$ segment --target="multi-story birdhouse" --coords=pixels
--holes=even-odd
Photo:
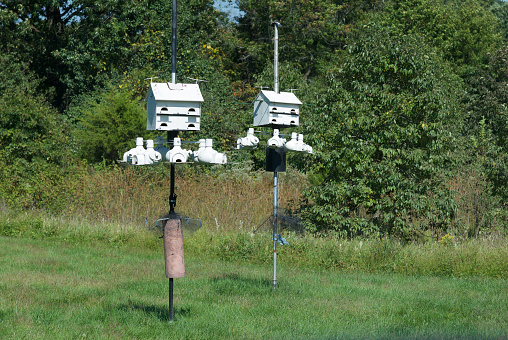
[[[198,84],[151,83],[148,93],[147,102],[147,130],[180,131],[196,131],[200,130],[201,103],[204,101],[200,90]]]
[[[299,126],[299,107],[302,103],[296,96],[294,93],[286,92],[277,93],[273,91],[261,90],[254,102],[254,126],[274,126],[278,127],[291,126]]]

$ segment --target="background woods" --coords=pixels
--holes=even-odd
[[[316,154],[288,160],[293,167],[286,173],[289,198],[281,203],[288,213],[301,220],[308,232],[340,235],[344,237],[392,235],[402,240],[421,240],[452,232],[465,238],[506,232],[508,185],[508,71],[507,50],[508,3],[496,0],[443,1],[439,0],[377,1],[362,0],[266,1],[239,0],[240,17],[232,19],[210,0],[191,0],[178,3],[178,82],[191,82],[188,77],[208,80],[201,86],[204,97],[202,132],[183,136],[192,140],[206,134],[235,164],[222,169],[183,166],[180,173],[188,188],[206,187],[219,198],[211,211],[191,210],[205,219],[207,227],[254,228],[268,212],[260,195],[264,150],[235,153],[236,140],[251,122],[252,101],[260,86],[273,87],[271,20],[280,20],[280,89],[295,89],[303,103],[300,131],[306,135]],[[7,211],[35,210],[57,216],[70,215],[96,219],[126,220],[136,224],[144,213],[133,207],[145,207],[150,214],[164,213],[165,206],[152,208],[152,201],[158,198],[168,170],[164,167],[139,170],[119,169],[115,163],[137,136],[156,137],[145,129],[144,98],[150,76],[169,81],[171,66],[171,4],[167,1],[80,0],[37,1],[0,1],[0,186],[2,205]],[[261,205],[245,211],[239,206],[229,208],[246,218],[225,218],[221,213],[239,191]],[[134,209],[113,208],[113,196],[120,203],[127,196]],[[131,186],[141,185],[147,191],[138,196]],[[143,183],[134,181],[133,170]],[[98,206],[90,206],[90,196]]]

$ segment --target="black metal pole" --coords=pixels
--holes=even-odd
[[[175,213],[175,209],[177,196],[175,193],[175,163],[171,163],[170,182],[170,192],[169,201],[170,209],[169,214],[173,214]],[[178,135],[178,131],[168,131],[167,133],[167,137],[168,143],[172,143],[174,140]]]
[[[171,166],[170,185],[170,194],[169,201],[170,209],[169,213],[174,215],[175,211],[176,201],[177,196],[175,193],[175,164],[171,162]]]
[[[172,83],[176,84],[177,49],[177,0],[173,0],[172,3]],[[175,214],[175,210],[177,194],[176,196],[175,191],[175,164],[171,162],[170,185],[170,193],[169,202],[170,208],[169,215]],[[172,323],[174,315],[173,312],[173,278],[169,278],[169,323]],[[176,136],[177,138],[178,132],[172,131],[168,131],[168,142],[172,142]]]
[[[173,321],[174,316],[173,303],[173,278],[169,278],[169,323],[172,323]]]
[[[175,164],[171,162],[170,188],[170,196],[169,200],[170,206],[170,215],[175,214],[175,210],[174,209],[176,205],[176,195],[174,191],[175,183]],[[169,323],[173,322],[174,313],[173,308],[173,278],[169,278]]]
[[[170,192],[169,201],[170,209],[169,214],[171,215],[175,214],[175,209],[177,196],[175,193],[175,163],[171,163],[170,180]],[[169,278],[169,296],[168,300],[169,308],[169,323],[173,322],[174,315],[173,302],[173,278]],[[174,138],[178,136],[178,131],[168,131],[167,136],[168,142],[174,141]],[[167,220],[166,223],[167,225]]]

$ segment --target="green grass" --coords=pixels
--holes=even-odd
[[[472,239],[460,239],[445,234],[438,243],[434,240],[415,243],[404,243],[395,239],[339,239],[331,237],[317,237],[310,234],[303,234],[283,230],[282,235],[290,242],[289,246],[278,247],[279,260],[297,268],[334,269],[343,272],[361,272],[462,277],[479,277],[508,279],[508,237],[494,234]],[[60,218],[28,213],[14,215],[0,214],[0,236],[50,240],[75,244],[101,244],[112,247],[135,246],[139,248],[156,250],[162,248],[156,231],[147,227],[144,222],[135,224],[103,222],[91,223],[86,220]],[[187,254],[207,254],[207,260],[213,259],[254,264],[269,264],[272,260],[271,230],[262,230],[255,233],[238,228],[236,231],[225,231],[218,228],[214,230],[204,227],[193,233],[184,227]]]
[[[466,278],[406,275],[384,273],[340,272],[336,268],[313,270],[307,267],[294,267],[282,260],[278,268],[278,289],[271,289],[271,265],[222,260],[192,253],[186,255],[186,277],[175,281],[175,323],[168,324],[168,281],[164,276],[163,250],[126,246],[114,247],[107,243],[77,244],[60,240],[0,237],[0,338],[5,339],[113,339],[117,338],[204,339],[286,339],[393,338],[437,339],[446,338],[504,338],[508,336],[508,281],[504,279],[471,277]]]

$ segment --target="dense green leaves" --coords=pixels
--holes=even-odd
[[[257,0],[240,0],[239,8],[247,14],[240,18],[238,28],[245,42],[240,51],[243,55],[244,62],[248,62],[253,72],[259,72],[264,69],[273,52],[273,28],[271,24],[274,20],[278,20],[281,24],[279,40],[281,60],[290,62],[302,72],[307,77],[316,73],[323,63],[330,59],[343,44],[344,32],[351,28],[353,20],[359,18],[364,10],[374,7],[374,1],[332,1],[328,0],[310,1],[297,0],[293,1]]]
[[[466,134],[470,136],[471,143],[470,147],[473,159],[479,161],[487,176],[492,183],[494,192],[506,200],[508,196],[507,186],[508,170],[508,160],[507,156],[508,144],[508,47],[504,46],[488,58],[488,63],[484,68],[477,70],[476,74],[468,78],[469,94],[466,101],[467,107]]]
[[[0,196],[12,205],[15,201],[19,206],[26,207],[38,206],[43,201],[47,202],[52,200],[52,183],[59,180],[64,173],[58,170],[58,166],[64,166],[68,164],[71,156],[69,150],[66,146],[72,141],[68,133],[67,122],[50,106],[42,95],[37,93],[39,82],[23,65],[14,55],[0,55],[0,62],[2,67],[0,71],[0,184]]]
[[[146,112],[140,102],[140,98],[135,96],[127,89],[112,88],[108,91],[101,93],[97,99],[92,98],[86,103],[78,126],[77,135],[80,146],[81,157],[92,162],[100,162],[102,161],[113,162],[122,158],[123,153],[134,147],[133,141],[138,137],[142,136],[146,136]]]
[[[335,230],[345,235],[381,233],[406,233],[406,227],[445,225],[453,216],[453,202],[451,192],[446,188],[443,170],[449,166],[449,153],[453,151],[452,138],[459,107],[461,82],[448,68],[444,67],[435,51],[419,39],[411,36],[398,36],[377,26],[365,28],[349,38],[349,44],[340,65],[329,79],[329,92],[319,100],[308,127],[310,135],[319,155],[316,161],[314,171],[318,182],[305,193],[311,203],[304,215],[317,230]]]
[[[62,110],[67,109],[72,99],[77,95],[94,90],[94,86],[107,84],[107,78],[116,73],[128,72],[138,68],[150,67],[168,73],[171,69],[171,2],[127,1],[112,0],[100,1],[89,0],[73,1],[61,0],[44,2],[22,1],[9,1],[0,3],[0,37],[2,42],[1,51],[16,51],[26,60],[30,60],[30,67],[44,82],[44,87],[54,89],[54,96],[50,99],[53,104]],[[180,54],[183,58],[178,61],[181,74],[199,76],[194,69],[193,60],[202,58],[199,47],[215,36],[219,23],[216,18],[221,17],[217,10],[213,9],[213,0],[194,0],[180,3],[178,21]]]
[[[495,0],[491,7],[491,11],[496,17],[498,21],[498,26],[501,32],[501,33],[505,40],[508,39],[508,2],[500,0]]]
[[[458,1],[426,0],[389,1],[386,9],[382,14],[384,22],[402,34],[417,34],[423,36],[432,45],[438,48],[444,55],[445,59],[453,63],[463,73],[468,67],[476,65],[486,53],[495,49],[500,40],[495,16],[477,0]]]
[[[302,102],[299,130],[318,153],[314,156],[295,154],[288,156],[289,163],[308,173],[311,185],[304,195],[307,201],[303,214],[310,231],[334,230],[344,236],[393,233],[405,237],[462,223],[471,217],[455,217],[466,203],[453,198],[454,192],[464,200],[471,200],[477,222],[482,207],[493,206],[486,214],[501,216],[506,209],[501,200],[508,198],[507,84],[508,80],[506,42],[507,4],[498,0],[415,0],[393,1],[353,0],[237,1],[243,15],[235,22],[228,21],[211,0],[192,0],[178,3],[177,82],[191,82],[187,77],[208,81],[200,83],[204,99],[200,132],[182,134],[183,139],[213,138],[215,147],[223,151],[233,149],[239,136],[252,124],[252,104],[259,86],[273,87],[273,20],[279,20],[279,78],[281,90],[295,89]],[[0,146],[1,195],[10,203],[30,207],[55,207],[53,183],[72,173],[72,165],[84,160],[91,162],[114,162],[131,146],[135,137],[154,138],[154,132],[146,131],[145,95],[149,77],[159,77],[157,81],[169,81],[171,72],[171,1],[104,0],[52,1],[17,0],[0,2]],[[256,167],[263,168],[264,152],[260,150],[230,154],[233,161],[253,160]],[[474,194],[460,187],[465,174],[472,174]]]

